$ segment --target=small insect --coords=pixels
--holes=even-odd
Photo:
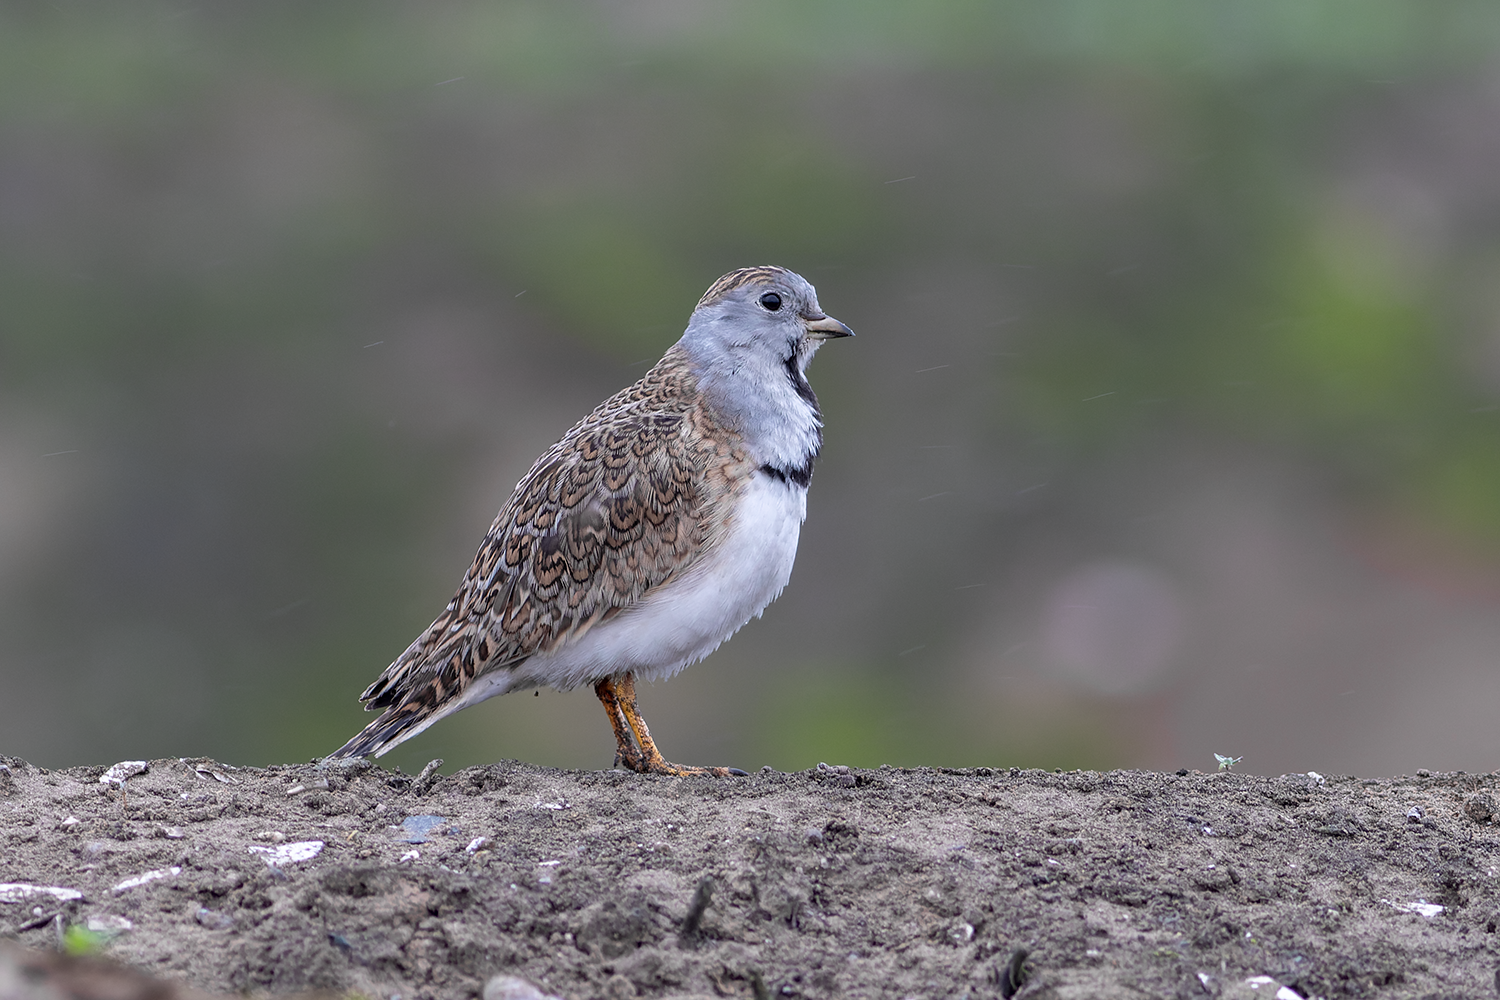
[[[1222,772],[1225,771],[1232,771],[1234,766],[1238,764],[1244,759],[1243,756],[1237,757],[1227,756],[1216,753],[1214,755],[1219,765],[1218,770]]]

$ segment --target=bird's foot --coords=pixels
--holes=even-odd
[[[596,683],[595,692],[606,710],[617,740],[616,763],[638,773],[680,777],[695,776],[727,777],[732,776],[746,776],[747,772],[734,768],[685,766],[666,761],[656,747],[644,719],[640,717],[636,704],[633,674],[626,673],[618,678],[605,678]]]
[[[640,773],[647,773],[643,758],[633,745],[629,746],[622,744],[617,747],[614,766],[621,767]]]

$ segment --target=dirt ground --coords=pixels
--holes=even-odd
[[[469,1000],[495,975],[522,977],[547,997],[1278,997],[1493,997],[1500,965],[1496,775],[1428,774],[1381,780],[1299,773],[1275,778],[1229,773],[1069,772],[828,767],[731,779],[664,779],[614,771],[559,771],[512,762],[415,777],[370,766],[236,768],[201,759],[151,761],[145,772],[97,767],[51,771],[0,757],[0,936],[48,950],[66,933],[140,969],[208,991],[277,995],[317,989],[387,1000]]]

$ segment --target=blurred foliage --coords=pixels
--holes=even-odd
[[[28,680],[34,699],[92,699],[88,678],[117,676],[120,629],[179,667],[140,667],[143,685],[174,685],[198,663],[214,666],[186,731],[143,695],[125,722],[111,703],[78,708],[100,734],[155,730],[227,757],[275,759],[327,751],[358,718],[348,700],[396,652],[461,566],[429,567],[427,521],[459,490],[477,438],[412,428],[462,393],[445,385],[422,394],[350,360],[422,300],[514,308],[556,336],[511,345],[571,351],[611,379],[670,343],[708,280],[735,265],[772,260],[807,269],[832,312],[891,341],[939,343],[949,326],[971,331],[965,393],[890,399],[870,363],[820,361],[816,381],[847,427],[901,429],[960,405],[1004,467],[1074,470],[1179,429],[1310,457],[1360,506],[1401,512],[1431,532],[1500,551],[1500,440],[1493,425],[1494,377],[1476,375],[1472,349],[1500,319],[1458,315],[1494,279],[1493,222],[1453,194],[1431,236],[1403,208],[1340,177],[1339,151],[1446,88],[1493,70],[1500,8],[1483,3],[1034,0],[1008,3],[634,4],[532,3],[124,3],[102,7],[67,1],[0,8],[0,378],[10,413],[47,413],[28,455],[86,448],[107,456],[66,508],[79,522],[45,553],[8,569],[9,675],[69,662],[69,681]],[[768,673],[745,746],[792,767],[819,756],[852,762],[1083,763],[1123,752],[1094,707],[1030,731],[1021,712],[1003,733],[958,691],[931,693],[856,645]],[[997,542],[1014,501],[991,483],[945,550],[893,532],[870,536],[895,566],[863,633],[896,642],[903,619],[955,624],[948,588],[907,585],[940,576],[963,545]],[[921,278],[960,269],[974,276],[970,311],[936,299],[902,330],[879,325]],[[926,371],[920,350],[878,363]],[[985,313],[995,289],[1018,315]],[[460,745],[490,747],[456,726]],[[877,453],[851,439],[846,455]]]
[[[80,956],[95,955],[103,951],[113,936],[106,932],[94,931],[81,924],[70,924],[62,934],[62,949],[67,955]]]

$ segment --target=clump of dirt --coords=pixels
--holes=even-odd
[[[415,777],[352,761],[341,767],[234,768],[205,760],[154,760],[144,772],[99,767],[49,771],[0,757],[0,935],[49,949],[67,927],[126,963],[207,991],[280,994],[320,989],[402,1000],[474,998],[495,974],[520,977],[559,997],[1273,997],[1281,987],[1304,997],[1489,996],[1496,985],[1499,857],[1495,775],[1427,774],[1381,781],[1300,773],[1274,778],[1239,774],[820,768],[731,779],[666,779],[621,772],[559,771],[512,762]]]

